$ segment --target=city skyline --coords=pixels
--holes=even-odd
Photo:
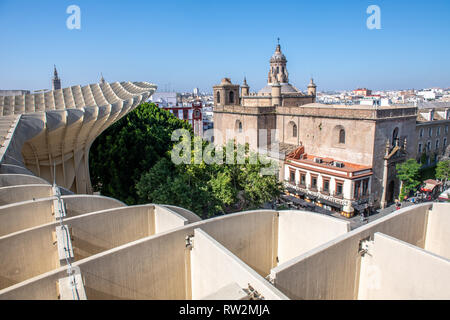
[[[213,85],[218,84],[223,77],[230,77],[234,83],[242,83],[245,75],[251,91],[257,91],[265,85],[268,60],[276,45],[278,36],[288,61],[291,83],[304,92],[311,76],[315,79],[319,91],[344,90],[366,87],[375,90],[416,89],[434,87],[450,87],[449,42],[441,36],[450,32],[450,24],[445,16],[450,6],[449,2],[436,0],[427,3],[398,1],[394,4],[386,1],[347,1],[343,4],[326,1],[314,4],[306,1],[288,1],[278,6],[279,14],[273,15],[273,3],[263,1],[247,3],[227,2],[227,6],[202,1],[190,2],[147,3],[142,1],[125,2],[47,1],[36,4],[30,1],[0,1],[0,24],[3,39],[10,49],[0,52],[1,89],[25,89],[29,90],[50,89],[54,63],[57,67],[63,87],[98,82],[102,72],[107,82],[129,79],[136,81],[151,81],[158,84],[160,92],[169,87],[173,91],[187,92],[198,86],[201,92],[211,92]],[[69,30],[66,25],[68,7],[74,3],[81,9],[81,30]],[[367,29],[367,6],[377,4],[381,11],[381,29]]]

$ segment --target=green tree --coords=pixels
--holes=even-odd
[[[192,128],[188,123],[177,118],[153,104],[144,103],[106,130],[92,145],[90,155],[90,170],[94,189],[104,195],[116,198],[130,205],[141,203],[156,203],[177,205],[189,209],[205,218],[218,214],[256,208],[278,196],[282,190],[282,186],[274,175],[261,175],[262,170],[270,165],[260,161],[252,162],[248,146],[231,146],[228,150],[236,155],[234,163],[228,164],[219,164],[226,162],[226,147],[222,155],[200,138],[192,138]],[[190,163],[175,165],[171,159],[172,150],[176,142],[171,141],[172,133],[177,129],[187,129],[191,136],[190,141],[185,141],[190,149]],[[207,151],[212,149],[211,156],[217,156],[218,163],[206,164],[202,157],[195,157],[199,150],[201,155]],[[236,157],[239,148],[245,152],[244,163],[237,163]]]
[[[169,112],[149,103],[143,103],[103,132],[94,142],[90,150],[90,173],[94,191],[100,191],[102,195],[116,198],[130,205],[137,204],[139,199],[135,188],[136,184],[141,178],[142,173],[147,172],[162,158],[168,158],[168,151],[172,149],[174,142],[171,141],[171,135],[174,130],[183,128],[192,131],[190,124],[177,118]]]
[[[234,146],[234,162],[226,164],[226,147],[223,148],[222,164],[213,163],[207,165],[203,159],[197,164],[191,156],[191,163],[175,165],[167,159],[162,159],[155,166],[142,176],[141,180],[137,183],[136,188],[141,201],[146,202],[171,204],[186,208],[206,218],[219,214],[227,213],[258,208],[263,204],[273,200],[282,193],[282,185],[275,175],[262,175],[262,169],[269,167],[270,163],[263,163],[260,159],[254,162],[249,160],[256,159],[255,155],[250,153],[248,147]],[[244,163],[237,163],[237,150],[240,147],[245,150]],[[202,142],[202,153],[209,144]]]
[[[450,176],[450,160],[446,160],[438,162],[436,169],[436,178],[437,178],[443,181],[444,183],[448,181]]]
[[[426,150],[424,150],[421,155],[420,158],[420,162],[422,166],[426,165],[427,161],[427,155],[425,151]]]
[[[397,177],[401,182],[401,188],[399,198],[403,201],[403,197],[409,193],[409,192],[414,190],[420,183],[419,176],[419,172],[421,165],[414,159],[410,159],[400,164],[396,164],[397,173]]]

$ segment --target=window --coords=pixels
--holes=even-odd
[[[232,103],[230,104],[234,103],[234,93],[235,92],[231,91],[229,93],[229,103]]]
[[[397,141],[398,143],[398,137],[399,129],[397,128],[395,128],[393,132],[392,139],[392,145],[394,146],[398,144]]]
[[[235,129],[237,131],[240,133],[242,132],[242,122],[240,120],[236,120]]]
[[[304,173],[300,173],[300,185],[305,186],[306,182],[306,174]]]
[[[448,131],[448,125],[446,125],[445,128],[445,132],[447,135]]]
[[[443,148],[445,148],[447,144],[447,138],[444,138],[443,141]]]
[[[342,128],[339,132],[339,143],[344,144],[345,144],[345,130],[343,129]]]
[[[422,138],[424,134],[424,130],[422,127],[420,130],[419,136],[420,134],[420,138]]]
[[[290,183],[295,184],[295,170],[290,169],[290,173],[289,180]]]
[[[441,135],[440,134],[440,127],[438,127],[437,130],[437,136]]]
[[[435,145],[435,149],[438,149],[439,147],[439,140],[436,140]]]
[[[355,199],[359,198],[360,192],[361,181],[355,181],[354,188],[354,199]]]
[[[188,110],[183,110],[183,119],[186,120],[188,119]]]
[[[317,176],[311,176],[311,188],[313,189],[317,189]]]
[[[336,188],[335,195],[338,196],[342,196],[343,190],[343,183],[341,182],[337,182],[336,184]]]
[[[429,140],[427,143],[427,151],[430,151],[431,149],[431,143]]]
[[[330,180],[328,179],[323,179],[323,191],[328,193],[329,191]]]
[[[220,92],[217,92],[217,102],[219,105],[220,101]]]
[[[423,144],[419,143],[418,148],[418,153],[422,153],[422,145]]]
[[[288,132],[287,136],[291,138],[296,138],[298,133],[297,132],[297,125],[292,121],[291,120],[288,124],[288,128],[287,126],[289,132]]]
[[[368,194],[369,179],[365,179],[364,181],[363,179],[362,190],[362,194],[363,196],[367,196]]]
[[[429,137],[433,136],[432,135],[432,128],[430,128],[428,129]]]

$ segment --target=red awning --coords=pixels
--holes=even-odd
[[[422,191],[427,192],[432,192],[436,186],[441,185],[442,183],[438,181],[431,179],[430,179],[423,181],[425,182],[425,186],[421,188]]]

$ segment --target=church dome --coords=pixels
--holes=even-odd
[[[284,94],[297,94],[302,92],[300,91],[289,83],[281,83],[281,93]],[[264,95],[271,94],[272,90],[272,86],[269,84],[268,84],[260,90],[258,92],[259,95]]]
[[[276,62],[287,62],[287,60],[285,56],[281,51],[281,48],[279,44],[278,44],[275,52],[272,56],[270,60],[271,63]]]

